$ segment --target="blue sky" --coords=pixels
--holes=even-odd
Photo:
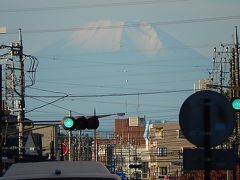
[[[83,0],[0,0],[0,26],[6,26],[7,34],[0,34],[0,43],[6,44],[18,40],[17,29],[21,28],[23,32],[24,54],[37,55],[39,62],[36,83],[32,89],[26,89],[26,95],[43,95],[50,96],[70,94],[75,96],[63,99],[53,104],[57,106],[49,105],[26,114],[31,120],[60,120],[71,109],[75,115],[80,114],[90,115],[95,107],[99,114],[122,112],[127,112],[129,116],[139,114],[153,120],[177,120],[179,109],[183,101],[192,93],[191,91],[174,93],[174,91],[191,89],[198,79],[208,78],[208,71],[211,67],[214,46],[219,47],[221,43],[231,43],[234,27],[240,25],[239,1],[235,0],[200,0],[135,0],[131,1],[123,0],[91,0],[87,1]],[[125,25],[124,30],[125,36],[122,36],[121,42],[124,42],[120,49],[102,49],[101,41],[88,41],[88,45],[101,42],[99,46],[91,46],[90,51],[86,52],[81,45],[79,50],[73,46],[68,47],[60,45],[66,42],[77,33],[76,28],[87,28],[96,26],[98,22],[110,22],[110,26],[117,22],[121,22]],[[160,50],[158,55],[147,55],[148,49],[143,50],[144,41],[138,42],[138,46],[133,42],[135,32],[140,32],[139,28],[144,22],[149,24],[159,35],[165,54]],[[27,111],[44,104],[44,102],[27,98]],[[112,96],[102,97],[89,97],[96,95],[112,95],[117,93],[136,94],[117,97]],[[47,102],[53,101],[57,98],[41,98]],[[132,26],[134,34],[129,35],[131,29],[127,26]],[[110,28],[110,32],[116,32],[116,28]],[[61,52],[57,51],[56,47],[61,48]],[[159,60],[164,57],[164,61]],[[146,95],[140,93],[150,93]]]
[[[238,15],[239,2],[235,0],[227,1],[215,1],[177,0],[163,0],[149,1],[145,0],[127,1],[116,1],[103,0],[99,1],[93,0],[86,1],[82,0],[72,0],[68,1],[64,0],[10,0],[7,1],[1,0],[1,25],[6,26],[9,32],[13,32],[20,28],[26,31],[29,30],[48,29],[77,28],[89,22],[108,19],[109,20],[119,20],[123,21],[136,22],[144,20],[150,22],[171,22],[181,20],[229,16]],[[189,45],[202,44],[206,44],[211,36],[210,42],[213,44],[221,41],[229,41],[229,37],[231,37],[233,26],[237,25],[238,20],[229,20],[227,21],[221,21],[197,23],[165,25],[161,26],[162,30],[166,31],[181,41]],[[29,34],[23,38],[25,38],[25,50],[28,52],[33,52],[41,48],[45,45],[51,43],[53,39],[58,39],[61,33],[45,33]],[[7,40],[17,38],[9,36]],[[101,6],[102,4],[107,6],[105,7]],[[35,41],[35,45],[31,44]]]

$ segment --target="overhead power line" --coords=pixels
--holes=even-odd
[[[44,105],[40,106],[26,112],[27,113],[31,112],[44,107],[50,105],[51,105],[60,109],[61,109],[65,110],[69,112],[70,111],[78,114],[82,114],[76,111],[74,111],[71,109],[65,108],[61,106],[60,106],[53,104],[60,100],[68,96],[64,96],[64,97],[58,99],[51,102],[48,102],[40,99],[34,98],[36,97],[31,97],[31,98],[41,102],[46,103]]]
[[[52,104],[58,101],[67,97],[67,96],[62,97],[64,96],[62,96],[57,99],[51,102],[49,102],[45,104],[35,108],[27,111],[25,114],[33,111],[37,109],[39,109]],[[32,98],[33,98],[33,97],[32,96]]]
[[[80,5],[63,6],[41,7],[24,8],[8,9],[0,9],[0,13],[6,13],[25,12],[33,12],[46,11],[50,11],[67,10],[81,9],[98,8],[114,7],[123,6],[130,6],[143,5],[159,3],[178,2],[187,1],[191,1],[189,0],[150,0],[146,1],[146,0],[144,1],[139,1],[121,2],[103,3],[96,4]]]
[[[28,88],[40,91],[52,93],[59,94],[63,94],[64,96],[68,96],[68,94],[63,92],[55,91],[44,89],[32,87],[30,87]]]
[[[131,93],[118,93],[106,94],[90,95],[69,95],[64,97],[64,98],[87,98],[85,97],[89,98],[94,97],[92,98],[99,97],[114,97],[125,96],[129,96],[146,95],[162,94],[165,93],[175,93],[186,92],[190,92],[194,90],[192,89],[185,89],[181,90],[167,90],[163,91],[147,92]],[[60,96],[56,95],[57,96],[51,95],[42,95],[44,96],[39,95],[31,96],[27,95],[24,97],[28,97],[33,98],[31,97],[40,98],[63,98],[63,97],[64,96]]]
[[[211,17],[203,18],[188,19],[180,20],[166,21],[162,21],[146,23],[140,23],[142,22],[134,23],[128,23],[116,25],[98,26],[83,27],[67,28],[47,29],[27,30],[21,31],[24,33],[54,33],[58,32],[77,31],[83,31],[81,30],[87,31],[103,29],[112,29],[125,28],[129,28],[141,26],[150,26],[148,25],[155,26],[171,25],[182,24],[200,23],[203,22],[211,22],[220,21],[233,20],[240,19],[240,15],[234,15],[232,16]],[[15,34],[18,32],[15,30],[9,30],[8,34]]]

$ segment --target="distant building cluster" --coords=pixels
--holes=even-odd
[[[94,134],[79,131],[73,132],[71,139],[71,144],[69,148],[69,138],[68,134],[64,133],[58,125],[35,125],[32,131],[26,134],[25,143],[25,153],[32,156],[39,156],[43,157],[47,160],[71,160],[75,161],[80,160],[96,160],[102,162],[109,170],[110,172],[118,174],[123,177],[147,179],[155,179],[163,177],[179,177],[182,173],[182,153],[184,148],[190,148],[195,147],[187,141],[181,132],[178,122],[166,122],[152,123],[149,121],[145,121],[145,118],[135,117],[128,117],[130,118],[119,119],[115,119],[114,132],[102,132],[97,130],[94,144]],[[17,137],[14,141],[8,137],[6,141],[9,145],[5,149],[13,148],[14,153],[10,154],[8,150],[9,157],[4,157],[13,163],[16,157],[12,155],[17,153]],[[61,143],[63,143],[68,146],[68,152],[62,154]],[[97,147],[93,147],[95,143]]]

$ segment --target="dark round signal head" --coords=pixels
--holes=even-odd
[[[90,116],[92,117],[88,117],[86,120],[87,129],[97,129],[99,126],[99,121],[97,116]]]
[[[62,124],[63,128],[66,130],[74,130],[75,128],[75,119],[73,117],[69,116],[65,117],[64,117],[61,124]]]
[[[76,122],[75,126],[76,130],[83,130],[87,128],[86,119],[84,116],[77,116],[76,118],[75,116]]]

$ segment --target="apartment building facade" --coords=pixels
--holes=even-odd
[[[178,122],[165,122],[161,123],[154,123],[149,125],[149,137],[148,144],[150,155],[150,160],[149,167],[150,175],[150,179],[157,179],[160,177],[168,176],[169,177],[177,177],[181,175],[182,171],[182,153],[184,148],[192,148],[195,146],[186,140],[181,132]]]
[[[103,162],[108,169],[113,173],[123,173],[127,178],[152,179],[160,179],[165,176],[172,177],[179,177],[182,172],[182,153],[184,148],[194,148],[194,145],[187,141],[182,134],[178,122],[147,123],[139,118],[134,118],[116,119],[114,132],[109,134],[108,136],[104,135],[105,139],[101,138],[101,133],[98,134],[97,143],[97,160]],[[133,164],[141,165],[141,168],[129,168],[129,165],[135,165]],[[132,119],[135,122],[131,122]]]

